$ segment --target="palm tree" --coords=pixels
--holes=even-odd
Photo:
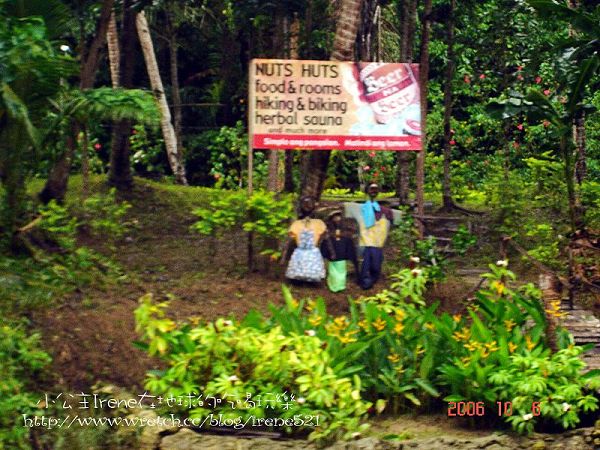
[[[72,124],[68,133],[66,149],[54,165],[42,190],[39,194],[39,199],[46,203],[53,199],[61,201],[66,193],[68,183],[68,179],[71,167],[71,163],[76,147],[76,140],[80,130],[76,124]],[[96,28],[96,32],[88,50],[82,58],[80,69],[80,81],[79,85],[80,89],[89,89],[93,87],[100,60],[100,51],[104,43],[108,27],[114,0],[104,0],[102,5],[100,14]],[[46,16],[48,20],[52,21],[52,16]],[[55,10],[54,15],[61,13]],[[35,13],[35,11],[30,11],[30,13]]]
[[[128,190],[133,184],[133,179],[130,164],[130,148],[129,139],[132,123],[128,120],[122,120],[113,124],[111,140],[110,166],[108,180],[109,184],[120,190]],[[133,88],[134,75],[136,30],[135,17],[136,13],[133,8],[132,0],[123,0],[122,7],[123,13],[119,54],[119,61],[118,86],[125,88]]]
[[[341,0],[339,10],[339,18],[337,23],[331,60],[336,61],[346,61],[354,59],[355,44],[361,15],[362,5],[362,0]],[[302,195],[310,195],[316,198],[320,198],[326,176],[331,150],[314,150],[310,152],[306,172],[303,180]]]
[[[36,150],[40,149],[43,136],[39,129],[44,122],[49,100],[57,95],[62,88],[61,80],[73,73],[76,66],[71,58],[58,54],[47,38],[46,28],[41,18],[12,17],[0,12],[0,42],[4,42],[0,49],[0,66],[4,68],[0,73],[0,179],[3,189],[2,215],[0,226],[5,234],[9,236],[14,247],[16,248],[15,231],[24,211],[25,181],[32,168]],[[16,35],[20,39],[12,39]]]
[[[168,159],[176,180],[180,184],[187,185],[187,181],[183,164],[178,151],[177,140],[173,126],[171,122],[171,114],[167,102],[160,74],[159,72],[153,45],[144,11],[142,11],[136,15],[136,25],[151,85],[159,103],[161,114],[161,126],[167,150]]]

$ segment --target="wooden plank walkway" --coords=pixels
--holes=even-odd
[[[561,310],[567,314],[562,318],[561,323],[574,337],[575,343],[579,345],[590,344],[596,344],[593,349],[584,354],[583,358],[587,365],[587,370],[600,369],[600,320],[590,311],[585,309],[578,305],[574,305],[574,309],[570,309],[568,301],[564,300],[561,305]]]

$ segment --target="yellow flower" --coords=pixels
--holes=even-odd
[[[471,333],[470,329],[466,328],[468,329],[463,329],[463,331],[456,331],[453,333],[453,337],[456,341],[460,341],[462,340],[467,341],[470,337]]]
[[[395,363],[399,361],[400,359],[399,355],[395,354],[397,353],[393,353],[387,356],[388,361],[389,360],[393,363]]]
[[[341,329],[345,329],[348,325],[348,321],[347,317],[343,316],[339,316],[335,318],[333,322],[335,327],[341,330]]]
[[[372,323],[373,327],[378,331],[381,331],[385,329],[386,325],[386,321],[383,320],[379,317],[377,320]]]
[[[299,306],[299,302],[297,300],[293,299],[291,299],[290,303],[292,307],[293,308],[295,309]]]
[[[453,320],[456,322],[460,322],[460,321],[462,317],[462,315],[460,314],[456,314],[452,316]]]
[[[401,334],[404,328],[404,326],[402,323],[398,322],[397,322],[394,328],[394,332],[399,335]]]
[[[190,323],[194,326],[198,326],[201,321],[202,321],[202,317],[200,316],[192,316],[190,319]]]
[[[497,345],[496,341],[492,341],[491,343],[487,343],[485,344],[485,348],[491,353],[492,353],[498,350],[499,348]]]
[[[480,344],[478,342],[474,341],[469,341],[469,342],[464,344],[463,347],[470,351],[474,351],[478,349],[480,346]]]
[[[509,342],[508,345],[509,352],[512,353],[516,350],[517,346],[517,345],[512,342]]]
[[[484,358],[488,358],[486,357],[490,355],[489,354],[487,350],[486,349],[482,349],[481,353],[481,357]]]
[[[352,336],[348,334],[344,336],[338,336],[339,341],[345,344],[346,343],[356,342],[357,339],[352,337],[350,337]]]
[[[431,323],[426,323],[425,322],[424,327],[429,330],[433,330],[435,328],[433,324]]]
[[[365,320],[360,320],[358,323],[359,327],[363,329],[364,331],[368,331],[369,326],[367,321]]]
[[[560,311],[561,300],[557,300],[555,301],[550,302],[550,309],[545,309],[545,310],[549,315],[558,318],[560,318],[567,314]]]
[[[498,281],[494,281],[491,286],[491,287],[495,289],[498,295],[502,295],[505,289],[505,285],[502,282]]]
[[[508,320],[505,320],[504,323],[506,328],[509,332],[513,329],[516,324],[512,319]]]
[[[395,319],[400,322],[401,320],[402,322],[405,317],[405,313],[403,310],[399,309],[395,311]]]
[[[401,364],[395,367],[396,372],[399,374],[399,375],[405,372],[405,369],[404,369],[402,364]]]
[[[461,358],[461,362],[465,365],[466,365],[470,362],[471,358],[468,356]]]
[[[305,307],[307,311],[312,312],[316,306],[316,302],[313,300],[309,300],[306,305]]]
[[[322,322],[322,317],[318,315],[315,315],[309,318],[309,322],[312,323],[310,324],[316,327],[317,326]]]
[[[531,337],[527,335],[525,338],[526,342],[526,346],[529,351],[531,351],[536,345],[536,343],[532,342]]]

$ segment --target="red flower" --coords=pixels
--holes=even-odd
[[[456,143],[457,142],[453,139],[449,141],[450,146],[451,145],[455,145]]]
[[[550,95],[551,92],[550,89],[546,89],[543,91],[544,95],[548,96],[549,95]]]
[[[132,132],[133,135],[137,134],[137,130],[133,129]]]
[[[377,172],[373,172],[375,173],[373,174],[375,177],[379,176],[379,172],[375,171]]]
[[[535,82],[536,84],[540,84],[542,80],[543,79],[539,76],[536,76],[535,78]]]
[[[450,134],[453,134],[451,135],[455,134],[455,130],[451,129],[450,132]]]
[[[521,71],[523,68],[523,66],[518,66],[517,69],[519,71]]]
[[[465,80],[463,81],[467,84],[470,84],[471,80],[469,76],[465,75],[463,79]]]
[[[482,80],[486,78],[485,74],[480,74],[479,79],[483,79]]]
[[[521,81],[524,79],[522,75],[519,74],[517,77],[518,80]]]
[[[373,158],[376,155],[374,151],[370,151],[372,152],[369,152],[369,156]]]
[[[542,123],[545,128],[548,128],[546,127],[550,126],[550,122],[548,120],[544,120]]]
[[[215,175],[214,173],[214,177],[217,181],[220,177],[220,174],[216,173]]]
[[[383,172],[387,171],[386,170],[386,168],[385,167],[381,167],[380,171],[381,170]]]
[[[523,124],[518,124],[517,127],[518,130],[523,130],[524,126],[523,128]]]
[[[370,166],[366,165],[363,167],[363,170],[367,171],[370,170]]]
[[[515,149],[519,148],[520,145],[519,142],[514,141],[513,144],[513,146]]]
[[[94,149],[97,151],[99,151],[101,148],[101,144],[97,143],[94,145]]]

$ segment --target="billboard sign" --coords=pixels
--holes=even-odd
[[[326,149],[349,150],[421,150],[421,128],[419,76],[418,64],[320,61],[253,59],[250,64],[249,91],[249,127],[253,149]]]

